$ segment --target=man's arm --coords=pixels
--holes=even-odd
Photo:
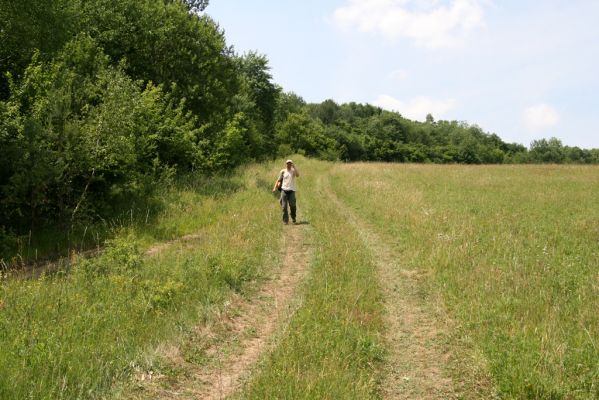
[[[298,167],[294,164],[293,163],[293,167],[295,171],[295,177],[299,177],[300,176],[299,171],[297,168]]]

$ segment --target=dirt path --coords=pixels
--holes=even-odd
[[[384,295],[386,326],[386,338],[389,354],[385,368],[382,389],[383,399],[424,399],[491,398],[474,388],[481,387],[481,382],[467,382],[476,381],[481,377],[465,377],[458,382],[452,378],[450,361],[452,355],[447,345],[450,327],[450,322],[444,314],[442,307],[432,303],[431,299],[424,300],[422,294],[422,280],[427,278],[418,271],[405,270],[393,250],[369,223],[359,217],[355,211],[345,204],[329,189],[324,189],[327,196],[336,206],[347,222],[354,226],[371,252],[378,268],[379,281]],[[330,188],[327,183],[324,188]],[[482,390],[488,393],[487,389]]]
[[[143,392],[129,398],[178,399],[224,399],[238,391],[247,380],[253,368],[264,354],[274,346],[278,335],[283,331],[295,309],[299,306],[299,300],[296,295],[297,289],[306,273],[309,262],[309,248],[304,239],[304,232],[306,225],[291,225],[285,228],[286,233],[281,254],[281,263],[276,276],[266,283],[249,299],[236,296],[210,325],[198,327],[196,335],[198,340],[194,342],[203,355],[203,360],[198,363],[189,363],[183,360],[180,349],[171,348],[164,351],[173,368],[184,367],[187,372],[175,379],[163,377],[138,376],[137,381],[143,388]]]
[[[7,271],[13,279],[37,279],[43,274],[51,274],[60,270],[67,270],[70,268],[71,258],[91,258],[99,255],[103,252],[103,247],[97,246],[96,248],[87,250],[73,252],[70,257],[62,256],[54,260],[44,260],[26,263],[18,269],[11,268],[4,263],[0,265],[0,271]],[[178,244],[183,244],[201,239],[203,235],[197,234],[190,234],[171,240],[155,244],[146,250],[143,254],[149,257],[155,256],[172,246]]]

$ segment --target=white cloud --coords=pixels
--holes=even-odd
[[[457,101],[453,99],[437,100],[422,96],[417,97],[406,101],[402,101],[388,95],[380,95],[372,103],[372,104],[387,110],[399,112],[404,116],[410,119],[424,121],[428,113],[430,113],[436,118],[443,115],[457,106]]]
[[[483,25],[483,12],[481,4],[482,0],[450,0],[448,5],[438,4],[449,0],[350,0],[348,5],[335,9],[333,16],[333,20],[337,27],[344,30],[356,29],[361,32],[370,33],[378,33],[390,39],[405,37],[415,40],[417,44],[432,48],[452,47],[459,46],[467,34],[474,29]]]
[[[551,106],[544,104],[540,104],[527,108],[524,112],[524,121],[527,128],[531,131],[536,132],[545,130],[553,127],[559,123],[560,117],[558,112]]]

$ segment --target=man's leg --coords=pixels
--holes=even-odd
[[[294,224],[296,221],[296,199],[295,192],[293,191],[291,192],[290,192],[288,196],[289,198],[289,203],[291,214],[291,218]]]
[[[289,220],[288,212],[287,208],[288,204],[288,196],[285,191],[281,191],[281,197],[280,201],[282,209],[282,216],[283,222],[287,224]]]

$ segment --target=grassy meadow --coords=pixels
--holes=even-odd
[[[141,224],[125,225],[115,233],[100,256],[90,259],[74,259],[67,265],[38,279],[16,279],[4,275],[0,290],[0,399],[75,399],[105,397],[117,381],[126,379],[137,371],[160,370],[159,360],[152,355],[156,346],[183,337],[201,321],[207,319],[233,293],[251,293],[251,284],[268,275],[279,253],[277,237],[281,227],[273,222],[273,213],[277,209],[269,192],[273,165],[247,167],[231,178],[188,179],[163,190],[157,197],[163,207],[145,227]],[[193,233],[193,239],[166,247],[152,257],[144,252],[158,242]]]
[[[159,347],[178,343],[184,360],[203,365],[202,350],[189,345],[196,328],[215,318],[231,296],[252,296],[256,287],[280,268],[282,236],[287,229],[301,229],[311,249],[307,275],[298,288],[297,308],[273,339],[272,351],[264,354],[236,398],[381,399],[382,372],[388,355],[385,337],[383,294],[378,284],[375,254],[361,238],[357,229],[326,195],[330,192],[374,228],[405,269],[421,272],[421,297],[433,301],[440,299],[449,319],[455,321],[456,333],[482,353],[501,399],[599,399],[599,168],[575,166],[484,166],[328,163],[295,156],[302,174],[298,183],[298,218],[303,225],[282,226],[277,200],[269,193],[281,162],[242,167],[230,177],[187,178],[160,190],[156,197],[155,213],[118,224],[101,254],[89,260],[75,256],[56,271],[29,280],[2,275],[0,295],[0,399],[72,399],[123,398],[135,374],[143,370],[174,377],[186,373],[161,362]],[[167,242],[188,235],[185,240]]]
[[[341,198],[367,220],[372,222],[399,252],[405,268],[419,270],[430,275],[428,293],[440,293],[444,299],[449,315],[461,324],[463,335],[471,336],[485,355],[501,396],[510,399],[599,399],[599,168],[578,166],[465,166],[354,164],[337,166],[331,174],[331,185]]]

